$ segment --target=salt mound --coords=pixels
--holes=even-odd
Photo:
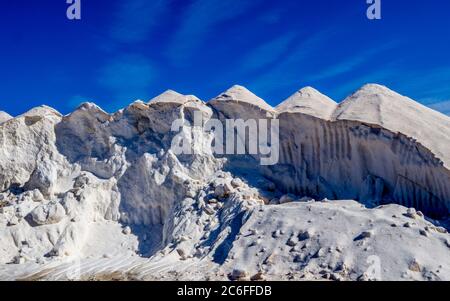
[[[322,119],[329,120],[337,106],[337,103],[330,98],[322,94],[314,88],[310,87],[305,87],[294,94],[277,106],[276,109],[277,113],[292,112],[290,113],[296,112],[305,114],[313,116]]]
[[[97,105],[94,103],[88,102],[84,102],[86,103],[83,103],[73,112],[69,115],[74,115],[76,114],[86,116],[92,116],[92,118],[95,118],[99,120],[106,121],[110,119],[110,115]]]
[[[184,95],[172,90],[168,90],[163,93],[149,101],[149,104],[164,103],[169,103],[184,104],[188,102],[200,102],[202,101],[195,96],[193,95]]]
[[[13,118],[12,116],[7,113],[3,111],[0,111],[0,123],[1,123],[5,122]]]
[[[239,85],[235,85],[215,98],[211,100],[211,102],[226,101],[244,102],[261,108],[268,111],[273,111],[273,108],[263,100],[244,87]]]
[[[351,120],[379,126],[397,133],[402,133],[417,140],[431,151],[444,162],[445,166],[450,167],[450,154],[449,150],[450,140],[450,118],[445,115],[431,109],[407,97],[401,95],[383,86],[374,84],[366,85],[343,101],[334,112],[332,118],[335,120]]]
[[[85,111],[98,112],[103,114],[107,114],[108,115],[104,110],[94,103],[90,102],[85,102],[78,106],[79,107],[75,110],[81,110]]]
[[[18,117],[22,117],[26,116],[29,117],[38,116],[42,117],[47,116],[51,116],[62,117],[62,114],[60,113],[56,110],[48,106],[44,105],[37,107],[32,109],[21,115]]]

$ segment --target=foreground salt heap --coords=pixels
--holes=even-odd
[[[138,101],[111,115],[94,104],[87,102],[66,117],[44,105],[15,118],[0,113],[0,265],[0,279],[110,279],[111,275],[124,279],[221,279],[228,278],[309,279],[450,279],[450,238],[446,230],[450,207],[450,173],[449,169],[450,119],[380,85],[367,85],[339,105],[313,88],[303,88],[274,109],[263,100],[241,86],[235,86],[206,103],[193,96],[187,96],[169,90],[147,103]],[[280,119],[280,162],[272,166],[260,166],[258,156],[215,156],[210,152],[203,152],[187,131],[182,133],[200,150],[191,155],[175,155],[170,148],[175,132],[170,131],[172,122],[178,118],[192,123],[195,111],[207,118]],[[380,275],[367,274],[369,256],[377,256],[381,262]],[[215,132],[206,132],[204,139],[213,139]]]

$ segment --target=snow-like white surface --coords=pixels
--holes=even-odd
[[[250,104],[261,108],[268,111],[273,111],[273,108],[263,100],[244,87],[239,85],[235,85],[229,89],[218,96],[209,102],[220,101],[225,101],[225,102],[229,101],[242,102]]]
[[[422,218],[412,219],[405,216],[406,208],[396,205],[388,205],[373,209],[368,209],[354,201],[327,201],[323,202],[289,203],[277,206],[263,206],[255,210],[240,232],[241,233],[230,252],[232,260],[224,266],[233,267],[241,267],[248,270],[251,276],[261,270],[272,279],[326,279],[347,279],[356,280],[366,274],[366,277],[371,278],[369,270],[371,255],[379,260],[379,275],[374,277],[378,280],[404,280],[447,279],[450,275],[450,256],[447,240],[450,235],[436,231],[433,225]],[[408,268],[414,260],[420,265],[420,271],[412,271]],[[370,237],[362,238],[361,233],[370,233]],[[420,235],[421,230],[426,232],[427,236]],[[407,222],[411,227],[404,227]],[[250,235],[254,229],[256,234]],[[268,264],[267,258],[271,259]]]
[[[310,201],[289,203],[281,205],[262,205],[254,204],[249,207],[247,216],[221,214],[215,210],[211,216],[203,212],[199,220],[208,228],[199,242],[195,243],[198,233],[189,227],[196,226],[188,222],[184,231],[192,235],[182,236],[149,260],[135,255],[132,246],[137,243],[137,236],[121,234],[119,225],[109,222],[89,224],[89,239],[83,249],[84,256],[78,260],[68,257],[51,261],[44,259],[38,263],[27,261],[20,265],[7,265],[0,267],[2,279],[52,280],[77,279],[108,279],[163,280],[228,280],[235,269],[243,271],[247,280],[260,273],[267,280],[450,280],[450,247],[449,234],[420,216],[413,218],[407,216],[407,209],[397,205],[390,205],[368,210],[356,202],[343,200],[319,202]],[[215,238],[215,228],[223,226],[222,234]],[[212,244],[212,252],[208,256],[207,241]],[[231,204],[224,204],[223,212],[230,210]],[[233,241],[226,241],[234,231]],[[231,223],[225,218],[231,218]],[[229,248],[224,248],[229,243]]]
[[[276,108],[277,113],[292,112],[297,112],[309,115],[323,119],[328,120],[330,119],[338,104],[328,97],[322,94],[314,88],[310,87],[305,87],[294,94],[280,104]]]
[[[164,103],[173,103],[184,104],[188,102],[201,102],[196,96],[190,95],[184,95],[172,90],[168,90],[163,93],[149,101],[149,104]]]
[[[301,90],[277,108],[280,119],[280,162],[273,166],[261,167],[254,156],[235,156],[215,157],[187,132],[182,132],[197,151],[192,155],[175,155],[170,148],[175,133],[170,130],[171,124],[176,119],[192,120],[193,112],[200,111],[207,118],[271,118],[277,113],[261,99],[242,87],[236,86],[207,104],[195,98],[168,91],[147,104],[139,100],[111,116],[93,103],[85,103],[65,117],[44,105],[0,124],[0,280],[80,279],[131,280],[178,279],[193,280],[216,279],[246,279],[413,280],[450,280],[450,237],[448,233],[450,205],[450,172],[445,164],[450,135],[449,118],[427,109],[381,86],[368,85],[334,109],[334,102],[310,87]],[[215,133],[195,132],[209,142]],[[408,207],[420,208],[425,214]],[[373,259],[377,264],[374,274]]]
[[[17,117],[22,117],[27,116],[31,117],[36,116],[46,117],[51,116],[61,117],[62,116],[59,112],[52,108],[45,105],[41,105],[43,106],[36,107],[30,110],[19,116]]]

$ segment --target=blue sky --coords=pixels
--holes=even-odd
[[[114,112],[137,99],[148,100],[169,88],[185,94],[194,94],[206,101],[235,84],[242,84],[274,106],[303,86],[312,86],[339,102],[366,83],[373,82],[382,84],[450,115],[450,0],[415,1],[411,0],[382,0],[382,20],[371,21],[366,18],[367,0],[125,0],[82,0],[82,21],[71,21],[66,18],[66,0],[20,0],[0,3],[0,109],[16,115],[38,105],[47,104],[66,114],[83,101],[93,101],[109,112]]]

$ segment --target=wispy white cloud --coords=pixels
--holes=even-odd
[[[381,46],[376,48],[372,48],[364,52],[359,53],[346,58],[342,60],[337,63],[317,72],[317,73],[310,76],[306,77],[306,80],[311,82],[332,79],[336,77],[353,71],[360,66],[366,63],[370,62],[371,59],[380,54],[395,47],[398,44],[394,42],[394,43],[385,44]]]
[[[127,0],[125,1],[118,1],[118,6],[113,21],[111,29],[111,35],[113,39],[119,42],[129,43],[140,42],[146,40],[153,29],[158,25],[159,19],[168,9],[168,8],[172,0]]]
[[[175,33],[168,47],[168,58],[175,63],[182,63],[190,58],[195,49],[201,45],[206,35],[217,25],[223,22],[237,17],[245,12],[250,8],[258,4],[259,0],[195,0],[186,10],[182,18],[181,23],[178,29]]]
[[[311,62],[321,60],[317,53],[324,53],[320,50],[331,46],[334,42],[335,37],[342,33],[334,28],[326,28],[302,41],[291,50],[288,55],[281,60],[273,68],[269,68],[251,83],[251,87],[267,94],[284,91],[289,87],[301,88],[306,85],[315,85],[338,78],[342,81],[340,76],[350,74],[359,68],[370,64],[371,60],[377,57],[380,57],[382,53],[398,46],[399,42],[396,41],[363,51],[355,51],[354,55],[344,57],[336,63],[337,60],[333,60],[334,64],[321,66],[320,68],[311,65]],[[365,74],[360,78],[355,79],[350,82],[345,82],[341,85],[335,85],[333,96],[337,94],[339,98],[366,83],[365,80],[369,82],[379,82],[383,83],[383,79],[387,78],[389,73],[396,69],[390,66],[391,62],[386,62],[381,70],[374,70],[369,74]]]
[[[156,75],[156,72],[149,60],[141,55],[122,55],[124,56],[117,57],[110,61],[100,72],[98,80],[99,84],[110,91],[113,95],[113,102],[109,104],[108,109],[117,109],[137,99],[141,99],[145,100],[150,98],[149,91],[154,79]]]
[[[285,9],[283,8],[276,8],[267,12],[260,17],[261,21],[262,21],[269,24],[275,24],[283,19],[282,18],[282,17],[285,12]]]
[[[429,104],[427,106],[444,114],[450,116],[450,100],[445,100],[447,101],[442,101]]]
[[[300,83],[301,79],[299,75],[303,74],[301,69],[314,53],[323,46],[323,43],[327,41],[332,32],[331,30],[327,29],[315,34],[306,39],[302,40],[299,44],[293,47],[292,51],[277,64],[271,68],[267,69],[266,72],[262,73],[251,82],[251,86],[255,88],[262,93],[270,93],[274,91],[286,89],[285,88],[294,84]],[[270,82],[270,86],[266,84]]]
[[[418,98],[421,99],[448,99],[450,96],[450,85],[447,84],[450,82],[450,68],[446,67],[440,67],[436,68],[430,68],[427,70],[411,70],[407,72],[403,72],[401,85],[404,90],[408,90]]]
[[[261,68],[271,64],[277,62],[283,54],[285,54],[289,47],[297,36],[297,34],[293,32],[289,32],[265,43],[257,47],[244,57],[240,66],[239,71],[242,73],[253,71]]]

